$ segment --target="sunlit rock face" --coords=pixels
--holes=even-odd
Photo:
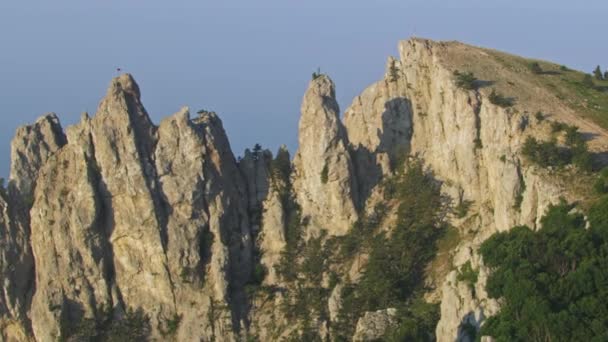
[[[492,51],[457,43],[412,39],[399,43],[399,58],[388,58],[385,74],[353,100],[341,119],[333,81],[326,75],[315,75],[303,96],[298,134],[299,146],[292,163],[285,147],[277,155],[258,147],[236,160],[219,117],[211,111],[192,115],[186,107],[154,125],[143,106],[138,84],[128,73],[113,79],[95,115],[83,114],[80,122],[63,130],[56,115],[47,114],[32,124],[18,129],[11,145],[12,160],[10,181],[0,192],[0,341],[50,341],[82,337],[78,334],[108,336],[113,326],[140,316],[148,340],[210,341],[277,340],[298,335],[299,322],[291,321],[285,310],[289,292],[311,286],[300,273],[290,283],[279,270],[287,252],[296,252],[290,268],[307,256],[302,246],[315,239],[337,243],[333,248],[340,249],[340,237],[349,233],[357,220],[381,205],[389,211],[385,229],[389,234],[398,206],[385,196],[382,183],[399,172],[406,158],[417,156],[440,184],[443,195],[452,207],[467,202],[469,210],[461,217],[447,215],[448,222],[460,232],[459,239],[446,253],[448,261],[440,271],[429,265],[424,299],[439,304],[441,317],[435,332],[438,342],[470,340],[464,328],[479,328],[487,318],[500,310],[499,302],[488,297],[485,286],[489,273],[477,251],[480,244],[491,235],[521,224],[536,228],[548,206],[563,197],[571,201],[585,199],[552,174],[529,163],[520,153],[523,142],[530,136],[548,139],[551,135],[548,124],[529,119],[529,113],[549,106],[556,119],[574,124],[589,132],[591,152],[606,151],[608,138],[604,131],[552,98],[547,91],[529,82],[521,72],[505,67]],[[318,288],[325,294],[326,314],[312,312],[308,326],[325,341],[333,339],[348,282],[356,283],[363,273],[368,255],[363,252],[319,275]],[[397,310],[388,307],[356,317],[352,340],[376,340],[396,325]],[[515,108],[503,108],[489,102],[490,85],[517,95]],[[455,70],[472,70],[480,79],[479,89],[469,91],[455,85]],[[476,284],[458,281],[458,269],[467,262],[478,272]],[[301,244],[289,241],[295,225]]]

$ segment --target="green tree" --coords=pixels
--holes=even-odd
[[[595,86],[592,76],[588,74],[583,75],[582,84],[586,87],[590,88],[594,88]]]
[[[593,73],[595,78],[598,80],[603,80],[603,74],[601,70],[601,67],[598,65],[595,69]]]
[[[473,90],[477,89],[478,86],[477,82],[477,78],[470,72],[461,73],[457,69],[453,74],[455,78],[455,83],[457,87],[468,90]]]
[[[252,152],[253,160],[256,161],[260,160],[260,158],[262,154],[262,146],[258,143],[256,143],[253,148]]]
[[[599,194],[604,194],[608,193],[608,167],[605,167],[600,171],[597,179],[595,183],[594,182],[594,187],[595,191]]]
[[[317,71],[313,72],[312,76],[312,80],[316,80],[318,78],[322,76],[322,74],[319,66],[317,69]]]
[[[504,96],[500,94],[494,89],[493,88],[488,98],[491,103],[495,105],[497,105],[504,108],[507,107],[513,106],[513,100]]]
[[[500,341],[608,341],[608,292],[606,288],[608,281],[608,199],[604,198],[589,211],[590,228],[586,229],[586,223],[582,214],[572,212],[573,207],[564,201],[550,208],[541,220],[541,228],[536,232],[525,226],[514,227],[511,231],[496,234],[482,244],[480,250],[485,264],[492,269],[486,287],[489,297],[502,300],[501,310],[496,316],[489,318],[483,326],[479,335],[489,335]]]
[[[438,317],[438,307],[431,304],[424,303],[421,294],[424,286],[425,268],[436,254],[436,241],[445,232],[444,217],[447,209],[440,191],[440,184],[436,182],[432,175],[424,171],[422,162],[418,160],[410,160],[407,165],[405,173],[398,175],[390,185],[393,199],[399,202],[397,213],[396,226],[390,233],[380,232],[363,237],[360,243],[367,244],[369,257],[358,284],[345,286],[343,292],[343,308],[341,312],[342,321],[350,321],[351,327],[363,312],[395,307],[399,308],[398,318],[399,324],[394,330],[387,333],[386,341],[432,341]],[[365,230],[360,227],[355,234],[363,236]]]

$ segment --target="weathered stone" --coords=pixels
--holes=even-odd
[[[10,173],[11,185],[27,202],[31,202],[39,170],[43,166],[47,159],[63,146],[67,142],[58,118],[55,113],[51,113],[38,118],[34,124],[19,127],[16,132],[11,144],[11,168]]]
[[[9,190],[0,192],[0,341],[25,340],[31,337],[44,342],[83,333],[81,323],[98,323],[124,319],[126,311],[139,310],[149,318],[152,340],[212,340],[233,341],[256,337],[267,341],[296,336],[303,331],[302,322],[290,321],[285,311],[295,289],[312,286],[303,274],[288,284],[276,271],[286,247],[287,221],[295,211],[290,194],[301,208],[304,241],[326,230],[329,238],[346,234],[361,213],[372,213],[377,203],[391,208],[381,227],[388,232],[394,226],[395,204],[385,199],[379,185],[407,156],[418,155],[442,184],[442,193],[452,199],[452,206],[467,200],[471,203],[465,217],[449,217],[452,225],[461,232],[457,248],[442,252],[448,260],[439,272],[430,264],[427,299],[440,301],[441,318],[436,329],[437,341],[472,340],[467,332],[480,327],[486,318],[499,311],[499,302],[488,297],[485,287],[489,272],[476,252],[480,244],[491,235],[523,223],[536,229],[546,208],[563,196],[571,201],[582,198],[560,179],[523,159],[520,150],[528,135],[549,139],[549,125],[530,121],[525,110],[497,107],[488,100],[487,78],[495,76],[493,87],[517,95],[517,104],[530,111],[549,109],[556,119],[574,123],[591,133],[590,150],[597,153],[608,149],[607,134],[540,87],[529,89],[527,81],[491,56],[495,52],[452,42],[440,43],[414,38],[399,45],[400,60],[389,58],[384,78],[366,89],[346,111],[344,127],[340,121],[333,82],[324,74],[312,80],[302,102],[298,150],[292,167],[280,171],[269,151],[247,151],[240,162],[236,162],[221,122],[215,113],[203,112],[193,119],[186,108],[154,126],[141,103],[139,87],[129,74],[114,79],[95,116],[84,114],[80,123],[62,132],[57,117],[50,114],[19,130],[12,144],[13,160]],[[344,283],[357,284],[369,257],[364,251],[323,273],[320,285],[327,294],[327,317],[312,312],[308,328],[327,340],[337,323],[342,303],[342,284],[330,289],[330,273]],[[359,316],[353,340],[377,340],[397,323],[395,309],[386,309]],[[472,69],[480,78],[478,90],[467,90],[456,87],[453,71]],[[468,261],[478,274],[475,285],[458,281],[458,269]],[[268,272],[261,283],[252,282],[252,270],[258,261]],[[306,251],[300,240],[295,262],[302,262]],[[281,149],[282,163],[289,167],[288,151]]]
[[[310,82],[302,103],[299,127],[299,148],[294,161],[294,190],[304,218],[309,220],[309,233],[315,235],[321,230],[327,230],[330,235],[343,235],[348,232],[352,224],[357,218],[358,190],[353,166],[348,149],[348,139],[344,128],[339,118],[339,108],[335,98],[335,89],[333,81],[325,75],[321,75]]]
[[[391,328],[395,327],[397,323],[396,316],[397,310],[393,308],[383,310],[379,310],[374,312],[365,312],[363,316],[357,322],[355,333],[353,336],[353,341],[357,342],[370,341],[374,341],[379,339]]]

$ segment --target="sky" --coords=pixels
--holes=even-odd
[[[93,115],[118,67],[134,76],[141,89],[143,102],[154,123],[188,105],[193,113],[200,109],[216,110],[222,120],[236,156],[257,143],[273,151],[285,143],[293,154],[296,149],[300,102],[313,72],[318,68],[332,77],[336,84],[338,101],[343,111],[365,87],[382,77],[387,56],[397,54],[398,41],[414,36],[442,40],[456,40],[530,57],[551,60],[579,70],[591,71],[598,63],[608,68],[608,45],[606,37],[608,0],[571,1],[553,0],[461,0],[457,1],[421,0],[304,0],[213,0],[38,0],[18,1],[0,0],[0,176],[9,176],[10,142],[17,126],[33,122],[44,113],[56,112],[64,127],[78,122],[81,112],[86,111]]]

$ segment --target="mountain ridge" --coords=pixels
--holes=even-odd
[[[450,209],[461,207],[461,214],[446,214],[445,223],[457,230],[457,244],[444,251],[451,261],[444,265],[429,263],[423,283],[416,285],[428,302],[440,304],[440,316],[435,332],[438,341],[470,340],[463,327],[465,323],[478,330],[486,318],[501,310],[499,303],[484,291],[489,272],[476,250],[486,238],[520,224],[536,228],[547,208],[561,200],[586,201],[591,196],[583,186],[570,186],[567,177],[578,174],[576,167],[542,169],[521,152],[528,138],[553,139],[567,148],[562,132],[553,132],[552,123],[577,124],[596,168],[606,165],[608,134],[597,117],[607,108],[581,107],[580,93],[567,99],[560,93],[578,73],[541,61],[545,74],[534,74],[519,57],[454,42],[438,42],[417,38],[399,42],[399,59],[389,57],[383,78],[364,90],[345,111],[341,120],[333,81],[326,75],[314,75],[303,98],[299,128],[299,146],[292,164],[285,148],[274,159],[271,152],[260,149],[249,150],[237,161],[218,115],[206,111],[193,118],[186,107],[154,125],[142,104],[139,87],[129,73],[113,79],[94,116],[83,115],[80,122],[63,130],[54,114],[46,115],[33,124],[18,129],[12,145],[11,179],[1,199],[0,229],[6,238],[1,246],[0,271],[4,278],[0,303],[0,328],[2,339],[47,341],[92,337],[112,339],[128,323],[137,322],[137,337],[155,340],[269,340],[303,338],[310,333],[325,341],[340,335],[339,326],[356,323],[352,340],[369,340],[381,337],[396,321],[394,308],[384,307],[366,313],[354,322],[341,322],[345,289],[365,278],[365,264],[374,253],[356,246],[353,257],[334,262],[341,241],[384,206],[380,231],[393,231],[400,214],[398,201],[387,195],[390,182],[401,178],[405,159],[419,159],[437,184]],[[301,288],[314,290],[320,306],[306,309],[308,320],[284,312],[299,301]],[[471,287],[458,279],[459,271],[466,263],[480,274]],[[468,72],[478,78],[471,90],[457,86],[458,74]],[[494,104],[491,96],[497,92],[512,99],[511,105]],[[333,250],[325,251],[333,243],[339,243]],[[542,120],[532,115],[543,112]]]

